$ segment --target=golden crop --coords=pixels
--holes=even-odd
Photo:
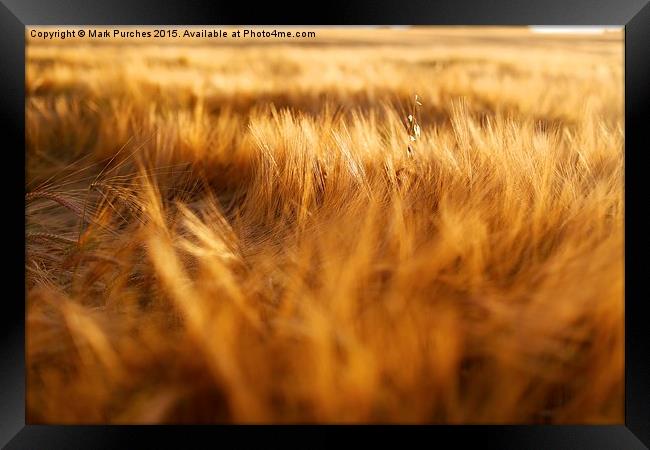
[[[161,44],[114,39],[105,42],[28,40],[26,94],[27,416],[30,423],[339,422],[478,423],[623,423],[623,33],[592,36],[539,36],[522,29],[456,29],[420,28],[405,30],[318,30],[314,40],[171,41]]]

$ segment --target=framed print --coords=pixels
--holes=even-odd
[[[526,4],[471,2],[354,3],[317,5],[310,12],[206,2],[3,2],[0,16],[2,35],[2,118],[7,130],[5,184],[8,289],[3,323],[2,444],[9,448],[54,448],[193,447],[206,440],[292,437],[330,445],[343,433],[356,432],[399,445],[409,436],[499,448],[642,449],[650,445],[650,400],[646,317],[644,175],[643,155],[648,104],[650,8],[645,1]]]

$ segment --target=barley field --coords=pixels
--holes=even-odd
[[[623,30],[592,35],[545,35],[522,28],[415,28],[401,29],[316,29],[316,38],[216,40],[204,39],[26,39],[26,344],[27,423],[623,423],[624,309]]]

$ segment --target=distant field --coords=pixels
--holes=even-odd
[[[342,422],[474,423],[623,423],[623,31],[591,35],[534,34],[524,28],[315,29],[315,39],[42,40],[28,37],[26,77],[26,158],[27,414],[29,423]]]

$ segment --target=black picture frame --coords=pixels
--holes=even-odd
[[[24,259],[25,255],[23,201],[25,181],[23,150],[25,143],[25,27],[29,25],[240,24],[335,24],[525,25],[612,25],[625,27],[625,330],[625,424],[618,426],[547,425],[527,426],[426,426],[418,427],[370,426],[353,428],[367,437],[377,437],[388,444],[405,430],[413,441],[404,441],[402,435],[395,443],[455,442],[455,446],[475,445],[492,448],[535,449],[638,449],[650,447],[650,350],[644,305],[650,298],[650,285],[645,279],[648,220],[644,210],[644,174],[646,167],[641,162],[650,140],[646,137],[650,106],[650,5],[647,0],[547,0],[543,2],[527,2],[520,0],[369,1],[309,3],[299,9],[271,2],[254,6],[246,2],[123,0],[117,1],[47,0],[0,0],[0,122],[5,130],[0,141],[5,167],[1,176],[5,232],[5,287],[3,291],[0,336],[0,444],[9,449],[174,447],[193,448],[205,439],[213,445],[225,444],[224,437],[235,439],[241,445],[252,438],[263,439],[264,445],[274,445],[289,437],[309,440],[308,446],[332,443],[346,427],[157,426],[50,426],[25,424],[25,308]]]

